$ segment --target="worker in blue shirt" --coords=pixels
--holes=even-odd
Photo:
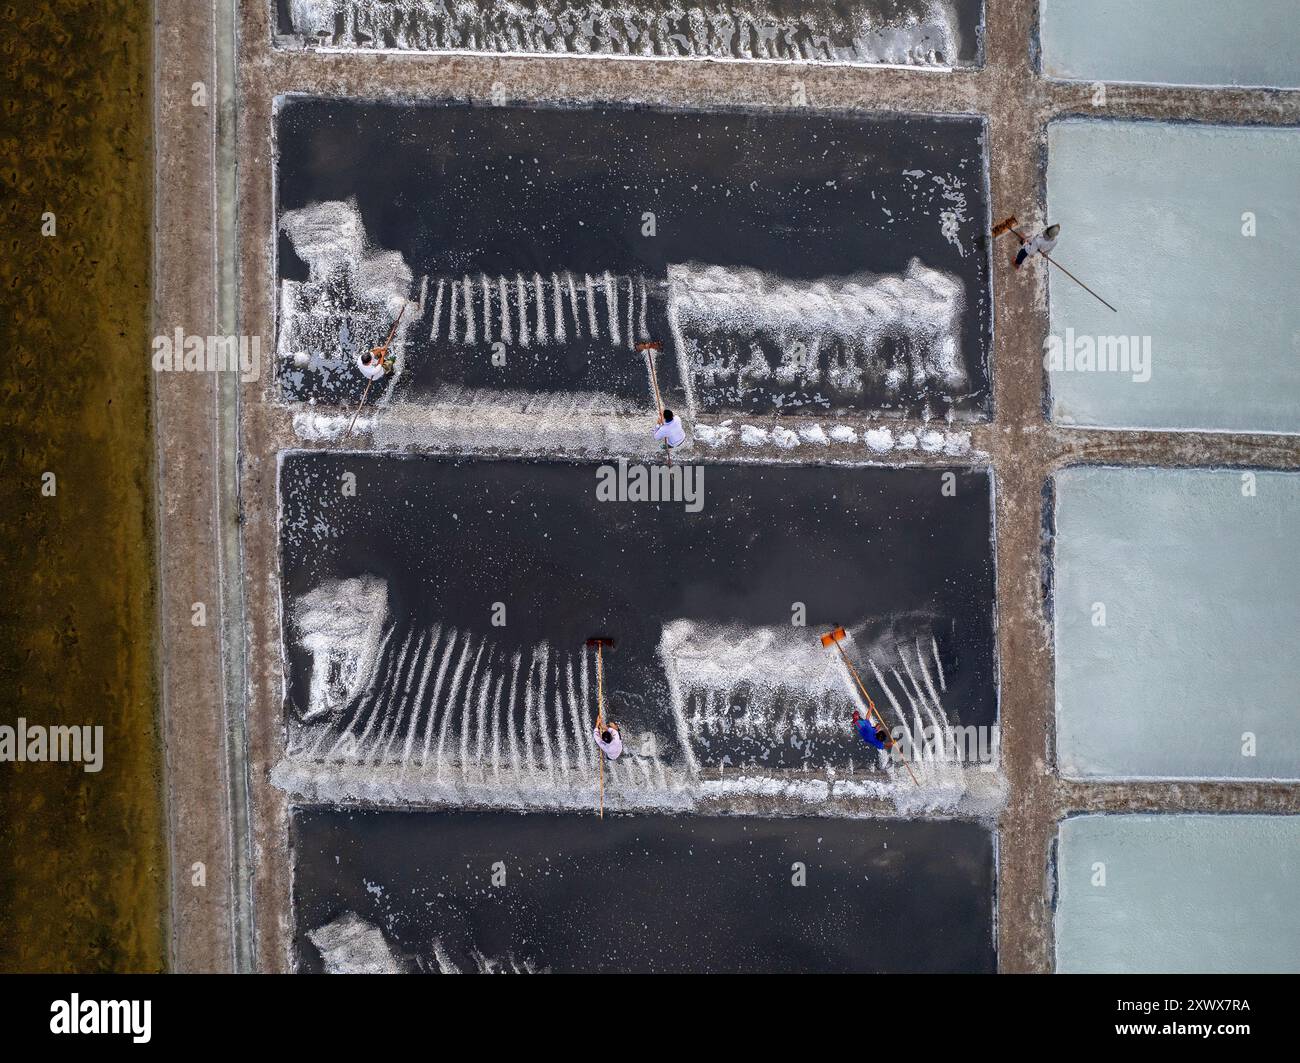
[[[879,750],[886,751],[892,742],[889,734],[883,727],[878,728],[867,719],[863,718],[857,710],[853,712],[853,723],[863,741]]]

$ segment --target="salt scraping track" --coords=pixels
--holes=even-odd
[[[623,727],[627,754],[612,766],[609,795],[614,804],[683,807],[709,799],[777,791],[817,801],[840,796],[879,800],[893,808],[966,806],[996,782],[996,670],[987,590],[992,579],[989,481],[980,472],[824,466],[799,469],[722,463],[706,466],[702,505],[696,513],[675,502],[602,501],[597,464],[573,462],[483,461],[313,452],[287,455],[281,467],[285,637],[287,755],[276,771],[276,782],[302,799],[468,803],[528,807],[590,807],[596,772],[589,728],[595,719],[593,663],[582,644],[596,630],[620,642],[605,671],[608,714]],[[924,785],[859,742],[849,718],[865,706],[841,660],[820,647],[819,626],[840,622],[850,628],[854,659]],[[355,477],[355,497],[336,486]]]
[[[288,755],[275,774],[285,788],[314,800],[417,803],[429,801],[553,808],[589,806],[597,759],[589,730],[596,716],[594,664],[590,653],[542,644],[514,652],[452,625],[384,625],[384,588],[374,581],[351,580],[317,589],[299,603],[294,622],[300,644],[312,653],[310,699],[292,724]],[[606,796],[612,807],[685,807],[711,796],[763,792],[789,785],[789,771],[817,772],[822,777],[798,779],[808,799],[872,795],[915,804],[918,798],[899,764],[858,744],[847,722],[854,709],[866,713],[866,704],[837,658],[828,657],[806,630],[733,626],[719,632],[682,619],[666,623],[658,648],[670,705],[635,729],[625,727],[625,755],[607,764]],[[937,637],[914,622],[886,626],[873,640],[864,625],[857,628],[866,666],[909,759],[921,775],[926,804],[955,805],[966,792],[967,756],[941,699],[948,685]]]
[[[685,413],[765,412],[981,418],[989,412],[987,353],[991,327],[987,249],[979,244],[988,202],[980,120],[969,116],[809,114],[518,105],[482,108],[450,101],[392,104],[294,98],[280,102],[277,376],[282,401],[347,408],[361,397],[353,357],[381,339],[404,304],[409,306],[392,344],[398,369],[369,396],[374,406],[428,407],[531,392],[604,414],[643,412],[653,407],[645,361],[635,347],[652,339],[665,345],[659,369],[664,400]]]
[[[644,396],[637,345],[651,340],[646,310],[654,299],[654,321],[663,321],[676,355],[676,373],[666,377],[670,395],[680,387],[687,413],[725,409],[807,408],[841,410],[869,405],[880,394],[905,404],[909,395],[952,401],[968,384],[959,349],[964,296],[957,279],[912,260],[904,274],[879,277],[867,274],[800,284],[757,272],[694,264],[669,265],[667,281],[633,277],[565,273],[421,278],[410,324],[399,322],[393,351],[405,356],[409,332],[419,330],[439,352],[439,387],[429,399],[442,404],[459,385],[501,391],[490,354],[473,359],[463,348],[516,345],[532,352],[537,371],[552,379],[561,374],[558,356],[541,353],[574,341],[595,344],[612,356],[618,347],[628,352],[614,381],[615,391]],[[286,281],[280,356],[302,352],[316,360],[317,371],[350,381],[351,359],[331,355],[331,343],[351,339],[360,349],[381,327],[395,300],[358,300],[353,289],[329,296],[327,310],[298,282]],[[599,412],[622,412],[629,408],[628,398],[589,391]],[[400,377],[379,392],[390,403]],[[593,388],[611,383],[607,373]]]

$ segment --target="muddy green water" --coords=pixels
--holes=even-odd
[[[152,442],[148,377],[151,207],[150,5],[140,0],[62,0],[57,4],[6,4],[0,11],[0,210],[4,245],[0,260],[0,419],[0,724],[103,726],[103,770],[92,774],[76,763],[0,763],[0,971],[133,971],[161,969],[165,963],[165,874],[160,751],[153,663]],[[42,236],[42,214],[55,213],[56,235]],[[54,473],[55,495],[42,495],[42,477]]]

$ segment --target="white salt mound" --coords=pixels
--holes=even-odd
[[[869,449],[877,453],[884,453],[892,449],[894,442],[892,434],[888,428],[874,428],[867,431],[864,437],[865,442]]]
[[[308,932],[308,937],[324,958],[326,972],[330,974],[405,974],[406,966],[384,937],[381,931],[352,912],[348,912],[328,924]]]

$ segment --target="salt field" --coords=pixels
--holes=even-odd
[[[1008,972],[1294,968],[1300,804],[1300,567],[1292,547],[1300,513],[1300,74],[1296,5],[1034,0],[270,0],[234,5],[157,0],[154,90],[153,409],[158,621],[158,741],[165,763],[168,964],[186,972]],[[35,425],[25,507],[66,514],[85,486]],[[94,632],[71,615],[36,632],[73,660]],[[20,393],[55,382],[20,348]],[[109,419],[135,408],[106,388],[86,396]],[[238,372],[210,364],[222,349],[250,355]],[[59,217],[59,234],[80,249],[79,216]]]
[[[1300,818],[1288,815],[1091,815],[1068,818],[1060,824],[1056,855],[1056,961],[1060,973],[1283,973],[1300,972]]]
[[[847,822],[801,818],[609,816],[597,825],[590,817],[461,812],[372,812],[305,810],[295,814],[297,966],[302,971],[424,971],[434,973],[647,972],[991,972],[995,966],[992,913],[994,856],[991,833],[980,825],[955,822]]]
[[[1142,778],[1289,779],[1300,777],[1300,669],[1294,635],[1300,627],[1300,565],[1293,535],[1300,518],[1300,474],[1261,471],[1178,469],[1070,468],[1055,475],[1053,606],[1056,657],[1057,753],[1060,771],[1070,778]]]
[[[1300,86],[1300,13],[1294,0],[1250,0],[1234,3],[1203,0],[1041,0],[1040,27],[1043,72],[1047,77],[1096,81],[1219,86],[1240,85],[1284,88]]]
[[[1296,175],[1300,170],[1300,130],[1071,119],[1052,123],[1048,130],[1047,202],[1050,217],[1064,226],[1055,257],[1119,308],[1115,314],[1058,272],[1050,278],[1050,334],[1062,360],[1049,368],[1052,420],[1066,424],[1121,428],[1295,433],[1300,430],[1300,234],[1300,216],[1295,209]]]

